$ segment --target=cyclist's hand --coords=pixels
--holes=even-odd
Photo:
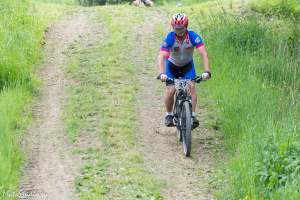
[[[160,79],[163,83],[164,82],[167,80],[167,75],[162,73],[160,75]]]
[[[201,74],[202,80],[207,80],[211,78],[211,73],[209,71],[205,71],[205,72]]]

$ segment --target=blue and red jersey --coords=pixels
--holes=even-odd
[[[187,64],[192,61],[193,57],[194,47],[198,48],[204,45],[202,38],[196,33],[194,31],[190,31],[188,30],[184,40],[180,41],[176,35],[175,32],[169,32],[164,40],[164,41],[161,47],[161,51],[165,51],[170,53],[169,54],[168,60],[177,66],[183,66]]]

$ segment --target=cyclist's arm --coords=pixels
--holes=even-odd
[[[166,59],[169,55],[169,52],[167,51],[161,50],[158,57],[158,70],[160,74],[165,74],[165,69],[164,64]]]
[[[205,45],[201,45],[197,48],[199,52],[202,57],[204,65],[204,70],[206,71],[210,71],[209,62],[208,55],[206,50],[204,46]]]

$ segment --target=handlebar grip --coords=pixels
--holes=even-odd
[[[196,83],[199,83],[204,79],[200,76],[198,76],[194,79]]]

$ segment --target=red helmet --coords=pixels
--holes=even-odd
[[[176,26],[181,27],[183,26],[187,28],[188,26],[188,17],[183,13],[178,13],[176,14],[172,17],[171,24],[173,28],[178,27]]]

